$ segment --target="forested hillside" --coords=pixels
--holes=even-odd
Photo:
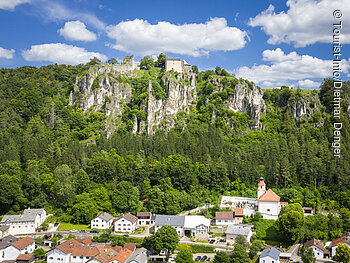
[[[74,66],[52,65],[39,68],[27,67],[0,70],[0,213],[16,213],[28,207],[44,207],[65,221],[86,223],[101,210],[116,214],[128,211],[150,210],[157,213],[175,214],[207,202],[216,203],[221,194],[231,194],[255,197],[257,180],[263,175],[268,186],[281,196],[282,201],[298,202],[305,206],[334,210],[342,208],[350,209],[350,130],[348,114],[348,99],[343,101],[341,158],[334,158],[331,144],[333,140],[332,109],[332,80],[325,80],[319,92],[304,90],[283,88],[263,91],[264,108],[259,109],[259,119],[253,120],[251,107],[244,113],[226,107],[238,84],[247,89],[259,89],[251,82],[234,78],[224,70],[206,71],[193,75],[197,94],[186,111],[178,112],[170,127],[155,129],[152,133],[142,132],[142,121],[147,119],[144,105],[148,98],[147,90],[151,81],[153,96],[158,100],[167,101],[167,90],[164,79],[171,79],[162,69],[153,67],[131,76],[120,75],[108,76],[116,82],[130,85],[132,93],[128,101],[122,101],[121,116],[107,114],[111,100],[106,99],[100,108],[84,109],[80,104],[85,95],[77,90],[76,83],[89,72],[91,64]],[[97,91],[104,81],[98,78],[93,84]],[[190,85],[191,79],[178,80],[184,85]],[[75,103],[69,102],[71,94],[75,94]],[[349,83],[344,83],[343,90],[347,91]],[[300,114],[300,108],[305,108],[305,114]],[[135,131],[135,120],[139,124]],[[350,98],[345,92],[344,98]]]

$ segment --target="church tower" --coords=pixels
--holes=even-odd
[[[259,199],[266,191],[266,185],[264,181],[263,177],[261,177],[259,182],[258,185],[257,199]]]

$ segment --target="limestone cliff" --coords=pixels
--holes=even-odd
[[[121,71],[120,68],[109,66],[98,66],[90,68],[84,75],[77,78],[74,91],[70,95],[70,104],[80,107],[85,112],[103,110],[108,117],[105,129],[107,135],[110,135],[118,125],[118,121],[124,112],[126,106],[133,109],[137,109],[144,112],[143,117],[135,114],[128,117],[132,122],[132,130],[134,134],[139,133],[153,134],[157,128],[168,130],[174,127],[176,123],[176,115],[181,112],[190,113],[190,107],[196,108],[197,98],[196,75],[191,73],[177,74],[170,72],[150,74],[145,77],[144,72],[127,70]],[[230,94],[224,102],[226,108],[235,112],[247,113],[250,118],[250,129],[263,129],[262,125],[259,120],[262,114],[266,113],[266,107],[263,97],[263,93],[261,89],[253,84],[245,81],[242,81],[235,84]],[[161,82],[165,95],[161,98],[156,99],[152,83],[159,85],[153,81]],[[215,87],[214,93],[225,89],[219,78],[210,80]],[[140,74],[145,82],[145,87],[141,87],[135,86],[136,78],[140,79]],[[139,98],[135,99],[135,91],[138,87]],[[142,100],[136,105],[135,100]]]

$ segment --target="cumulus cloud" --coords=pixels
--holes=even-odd
[[[320,86],[321,84],[320,82],[316,82],[309,79],[304,79],[306,80],[302,80],[298,81],[298,85],[302,88],[316,88]]]
[[[111,25],[107,27],[107,34],[111,39],[115,39],[116,43],[111,45],[112,48],[122,51],[135,54],[146,55],[156,54],[160,52],[168,52],[185,55],[196,56],[208,55],[210,51],[228,51],[240,49],[244,47],[247,41],[248,37],[247,33],[235,27],[228,26],[225,18],[213,18],[205,23],[176,25],[165,21],[152,25],[147,20],[137,19],[130,21],[125,21],[115,25]]]
[[[250,67],[241,67],[236,70],[236,75],[255,82],[266,87],[273,87],[283,85],[290,85],[291,81],[303,80],[301,83],[305,86],[309,86],[316,85],[316,81],[312,83],[310,79],[319,78],[326,78],[331,76],[332,60],[324,60],[307,55],[300,55],[295,52],[293,52],[286,54],[279,48],[273,50],[265,50],[262,54],[264,62],[265,61],[271,64],[269,65],[265,64],[257,65]],[[350,68],[350,60],[342,60],[341,66],[344,73],[348,72]]]
[[[79,21],[70,21],[65,23],[64,28],[62,28],[58,30],[59,34],[69,41],[94,41],[97,39],[96,34],[92,32],[87,29],[86,28],[85,24]]]
[[[10,49],[10,50],[2,48],[1,46],[0,48],[0,58],[11,59],[13,58],[15,51],[14,49]]]
[[[31,2],[31,0],[0,0],[0,9],[7,10],[11,10],[11,11],[15,9],[15,7],[22,4]]]
[[[55,43],[51,44],[33,45],[32,44],[31,49],[22,51],[23,58],[28,61],[49,61],[54,63],[63,64],[69,64],[74,65],[82,63],[87,63],[91,58],[96,57],[103,61],[107,59],[105,55],[95,52],[89,52],[83,48],[78,47],[61,43]]]
[[[333,17],[333,10],[342,10],[343,18],[350,17],[350,9],[349,0],[288,0],[287,3],[288,8],[287,12],[281,11],[283,12],[276,13],[273,5],[270,5],[268,9],[264,11],[255,17],[250,19],[248,23],[250,26],[255,27],[260,26],[265,33],[270,36],[267,42],[271,44],[292,43],[296,47],[302,47],[319,42],[328,43],[332,42],[332,31],[333,23],[337,23],[340,21]],[[343,19],[343,28],[341,34],[341,43],[350,43],[350,25],[349,20]]]

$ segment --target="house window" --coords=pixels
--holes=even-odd
[[[80,259],[83,259],[83,256],[80,256]]]
[[[274,261],[271,262],[274,263]]]
[[[270,212],[270,209],[267,209],[267,212]]]
[[[74,260],[76,257],[77,256],[73,256]]]

